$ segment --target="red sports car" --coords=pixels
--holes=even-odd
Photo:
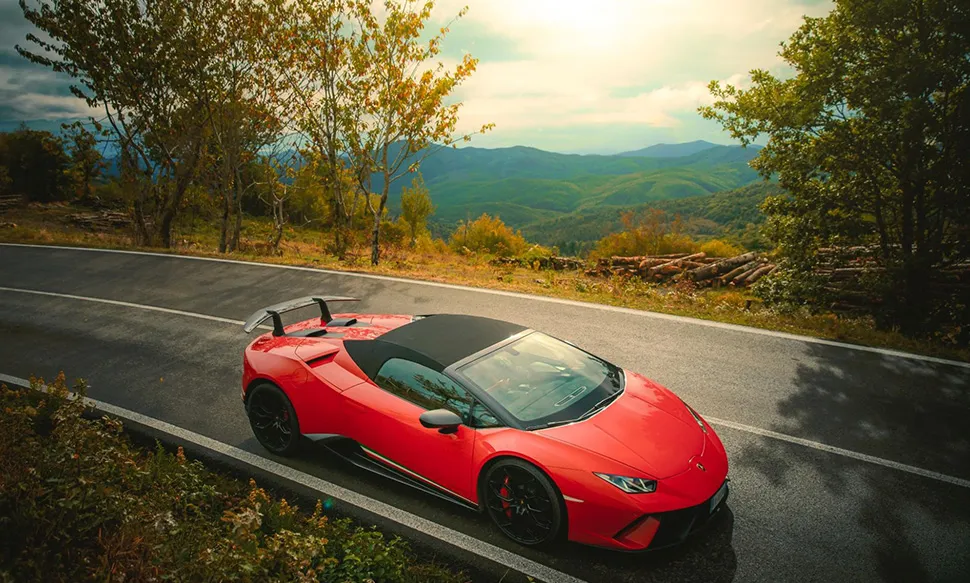
[[[259,310],[244,325],[248,333],[270,318],[273,330],[258,337],[245,349],[242,397],[256,438],[270,453],[292,454],[305,439],[323,443],[355,464],[489,515],[503,533],[522,545],[541,545],[561,539],[620,550],[653,549],[681,542],[722,507],[727,495],[728,462],[724,447],[709,424],[670,391],[640,375],[622,369],[567,342],[513,323],[480,317],[442,314],[426,316],[331,314],[327,304],[353,298],[320,296],[301,298]],[[322,316],[284,327],[280,314],[316,303]]]

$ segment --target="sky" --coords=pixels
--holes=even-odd
[[[799,26],[804,15],[820,16],[832,9],[831,0],[438,0],[429,25],[432,31],[451,23],[440,57],[445,64],[457,63],[467,52],[480,59],[476,73],[457,90],[455,97],[463,103],[458,131],[473,131],[486,123],[495,123],[495,130],[474,138],[471,145],[482,147],[530,146],[555,152],[607,154],[637,149],[654,144],[705,140],[717,143],[731,143],[717,123],[701,119],[696,108],[712,101],[706,86],[712,79],[743,85],[750,69],[765,68],[783,76],[787,72],[778,56],[779,45]],[[24,120],[43,120],[55,127],[57,120],[87,115],[86,105],[69,93],[70,80],[23,59],[13,50],[31,30],[15,0],[0,0],[0,130],[11,129]],[[467,4],[468,15],[454,23],[454,16]]]

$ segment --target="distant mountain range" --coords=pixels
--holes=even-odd
[[[621,209],[732,190],[761,180],[748,164],[761,147],[723,146],[700,141],[687,144],[660,145],[618,155],[573,155],[553,153],[527,147],[489,149],[475,148],[445,149],[426,159],[421,166],[421,171],[437,208],[435,218],[441,232],[453,228],[457,221],[477,218],[483,213],[500,216],[506,223],[548,243],[566,235],[562,230],[545,228],[555,224],[581,224],[584,217],[598,216],[601,211],[618,216]],[[397,212],[399,203],[399,189],[395,188],[390,203],[391,213]],[[575,235],[589,230],[570,229]]]
[[[688,156],[712,148],[719,146],[713,143],[702,140],[692,141],[692,142],[673,144],[657,144],[638,150],[617,154],[618,156],[629,157],[651,157],[662,158]]]

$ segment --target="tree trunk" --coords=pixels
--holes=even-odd
[[[378,265],[380,253],[379,244],[381,213],[380,211],[374,214],[374,222],[372,232],[372,249],[371,260],[373,265]],[[383,210],[383,205],[380,206],[381,210]]]
[[[230,242],[229,247],[230,253],[238,250],[240,242],[242,216],[241,197],[237,197],[235,213],[235,219],[232,232],[232,236]]]
[[[284,198],[277,198],[274,202],[273,210],[275,231],[272,243],[274,254],[279,254],[279,248],[283,234],[285,220],[285,216],[283,206]]]
[[[147,226],[144,210],[144,190],[139,190],[138,196],[136,196],[134,203],[134,221],[136,233],[136,237],[140,246],[151,246],[152,241]]]
[[[173,206],[168,206],[161,216],[157,230],[161,244],[164,248],[168,249],[172,247],[172,230],[176,213]]]
[[[223,210],[221,220],[219,247],[219,253],[226,253],[227,251],[229,218],[230,212],[230,207],[228,198],[224,193],[222,197],[223,205]]]

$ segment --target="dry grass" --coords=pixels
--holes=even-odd
[[[356,248],[342,261],[323,251],[329,236],[314,229],[288,229],[282,247],[282,256],[273,256],[265,242],[269,238],[270,224],[254,218],[245,224],[243,250],[232,254],[233,259],[375,274],[518,292],[685,316],[935,356],[970,361],[970,351],[944,343],[908,338],[894,331],[878,330],[871,319],[839,317],[833,314],[783,313],[763,306],[747,292],[731,290],[694,290],[687,287],[664,287],[621,278],[604,279],[588,277],[579,272],[536,271],[528,268],[491,266],[488,256],[462,256],[431,245],[423,245],[424,253],[400,247],[387,249],[379,266],[370,265],[367,246]],[[87,246],[105,248],[136,249],[130,235],[122,230],[109,233],[87,232],[69,224],[65,218],[77,209],[52,206],[23,209],[0,216],[0,224],[14,222],[16,227],[0,227],[0,241],[9,242]],[[175,250],[149,249],[153,251],[212,257],[225,257],[217,253],[218,232],[213,225],[198,222],[181,227]]]

